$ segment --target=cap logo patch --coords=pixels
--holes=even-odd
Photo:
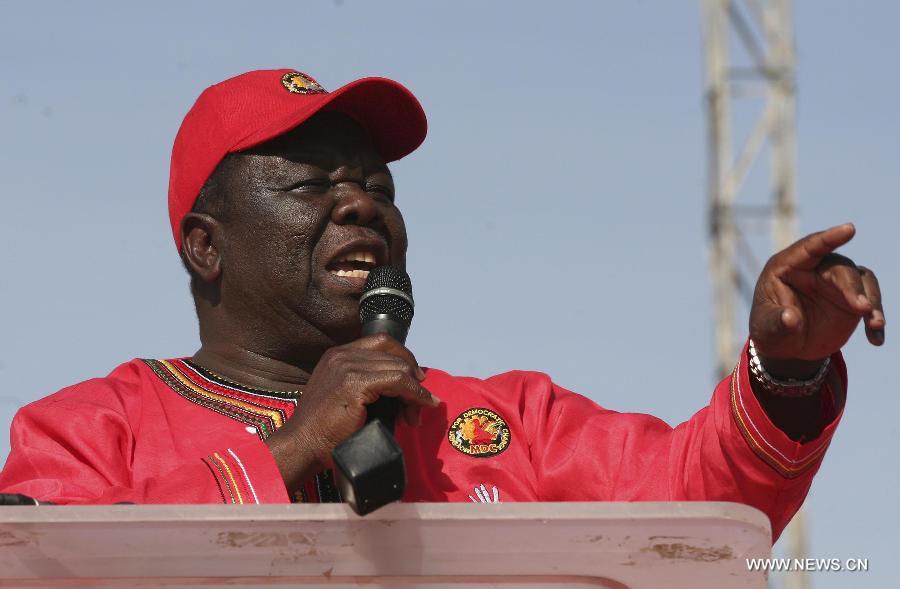
[[[281,80],[282,85],[291,93],[302,94],[327,93],[327,91],[315,80],[311,77],[303,73],[294,71],[284,74]]]
[[[485,408],[471,408],[459,415],[452,423],[448,432],[448,439],[451,445],[459,451],[467,455],[480,458],[485,458],[497,455],[504,451],[509,445],[511,438],[510,430],[505,420],[495,412]]]

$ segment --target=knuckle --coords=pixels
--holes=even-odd
[[[398,369],[396,370],[391,370],[380,372],[381,376],[380,380],[382,388],[386,386],[389,387],[393,387],[404,386],[408,377],[404,371]]]
[[[409,373],[405,370],[399,370],[395,372],[395,382],[400,385],[406,388],[413,386],[413,381]]]
[[[344,378],[352,370],[345,358],[339,356],[331,358],[327,363],[326,366],[329,372],[340,375]]]
[[[381,348],[389,346],[394,340],[390,335],[383,333],[378,333],[367,336],[375,347]]]
[[[369,380],[366,373],[362,371],[354,369],[349,369],[341,372],[342,380],[346,389],[351,390],[358,390],[366,388],[367,382]]]

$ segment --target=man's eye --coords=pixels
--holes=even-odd
[[[392,188],[381,184],[370,183],[366,185],[366,191],[378,197],[383,198],[390,202],[394,202],[394,192]]]
[[[326,179],[307,179],[294,183],[287,189],[291,191],[308,192],[316,192],[327,191],[331,186],[331,182]]]

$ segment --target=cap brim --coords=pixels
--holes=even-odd
[[[354,81],[333,92],[310,96],[299,109],[288,114],[240,141],[230,151],[241,151],[258,145],[292,130],[317,113],[325,110],[341,112],[353,118],[368,131],[375,146],[386,162],[398,160],[412,152],[424,141],[427,131],[427,120],[422,106],[412,93],[402,85],[392,80],[378,77],[370,77]]]

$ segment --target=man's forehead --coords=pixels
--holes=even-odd
[[[244,152],[236,155],[265,168],[273,171],[277,168],[288,168],[292,165],[297,167],[308,166],[313,166],[327,171],[336,170],[343,167],[358,168],[362,169],[366,174],[383,173],[392,180],[393,176],[389,168],[380,158],[376,159],[357,157],[342,153],[329,153],[313,150],[304,150],[296,148],[283,151],[261,152]]]
[[[318,114],[298,127],[245,152],[249,154],[268,155],[295,162],[310,163],[326,167],[335,167],[348,164],[361,165],[369,169],[374,169],[390,173],[385,162],[375,147],[367,130],[353,119],[340,113],[332,112],[326,112]]]
[[[297,127],[278,136],[261,145],[263,149],[275,147],[279,149],[327,145],[349,145],[375,149],[369,133],[363,126],[349,116],[334,112],[324,112],[317,114]]]

